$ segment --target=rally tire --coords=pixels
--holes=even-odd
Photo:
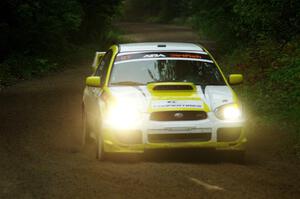
[[[86,139],[88,131],[87,121],[86,114],[84,110],[84,108],[82,108],[82,116],[81,120],[82,124],[81,130],[80,128],[74,135],[74,141],[75,141],[74,145],[76,145],[75,150],[79,152],[82,151],[86,143]]]
[[[92,138],[90,136],[90,128],[88,124],[89,124],[86,111],[85,110],[83,106],[82,113],[82,129],[81,142],[81,146],[83,147],[87,145],[88,144],[92,143]]]
[[[87,123],[87,119],[85,110],[83,108],[82,113],[82,136],[81,140],[82,139],[81,143],[82,147],[84,147],[86,143],[85,140],[86,142],[87,132],[88,134]]]
[[[105,152],[104,147],[103,139],[101,131],[101,128],[99,124],[97,130],[96,148],[96,156],[99,161],[103,161],[107,159],[108,157],[107,152]]]

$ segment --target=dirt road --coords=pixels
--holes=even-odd
[[[81,130],[81,101],[84,78],[89,72],[88,65],[81,65],[60,73],[32,81],[22,82],[4,90],[0,94],[0,198],[134,198],[276,198],[300,198],[300,168],[297,161],[293,161],[293,155],[281,156],[280,149],[284,144],[283,136],[275,132],[264,131],[260,129],[249,129],[249,150],[245,166],[225,161],[212,161],[208,158],[206,153],[201,153],[180,151],[130,162],[122,161],[114,161],[100,162],[95,159],[92,146],[81,152],[77,153],[73,134]],[[121,26],[131,40],[167,40],[172,37],[171,41],[200,40],[190,29],[176,26],[136,24],[127,24]]]

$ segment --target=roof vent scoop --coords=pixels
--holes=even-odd
[[[195,85],[193,83],[181,82],[162,82],[160,83],[154,83],[148,84],[148,89],[151,91],[196,91]]]

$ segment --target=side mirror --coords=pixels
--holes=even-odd
[[[86,80],[86,84],[87,86],[96,87],[100,87],[101,83],[101,78],[98,76],[89,76],[91,77],[87,77]]]
[[[230,85],[237,85],[243,83],[243,75],[241,74],[233,74],[229,75],[229,76],[228,80]]]
[[[105,54],[105,52],[96,52],[92,66],[92,70],[94,73],[97,69],[97,67],[100,63],[102,59]]]

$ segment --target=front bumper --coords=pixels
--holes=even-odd
[[[164,122],[150,121],[146,115],[143,120],[142,124],[139,128],[132,130],[118,130],[113,127],[106,125],[104,125],[102,130],[104,142],[104,149],[106,152],[123,153],[142,153],[147,149],[182,148],[210,148],[218,150],[245,150],[245,145],[247,141],[243,128],[244,124],[244,120],[234,121],[224,121],[217,119],[213,113],[208,113],[208,118],[204,120],[192,121],[172,121]],[[232,139],[221,139],[220,129],[236,129],[240,132]],[[161,140],[153,139],[153,134],[155,138],[165,138]],[[176,138],[174,139],[168,139],[170,138]],[[230,131],[226,133],[230,133]],[[167,136],[160,136],[165,135]]]

